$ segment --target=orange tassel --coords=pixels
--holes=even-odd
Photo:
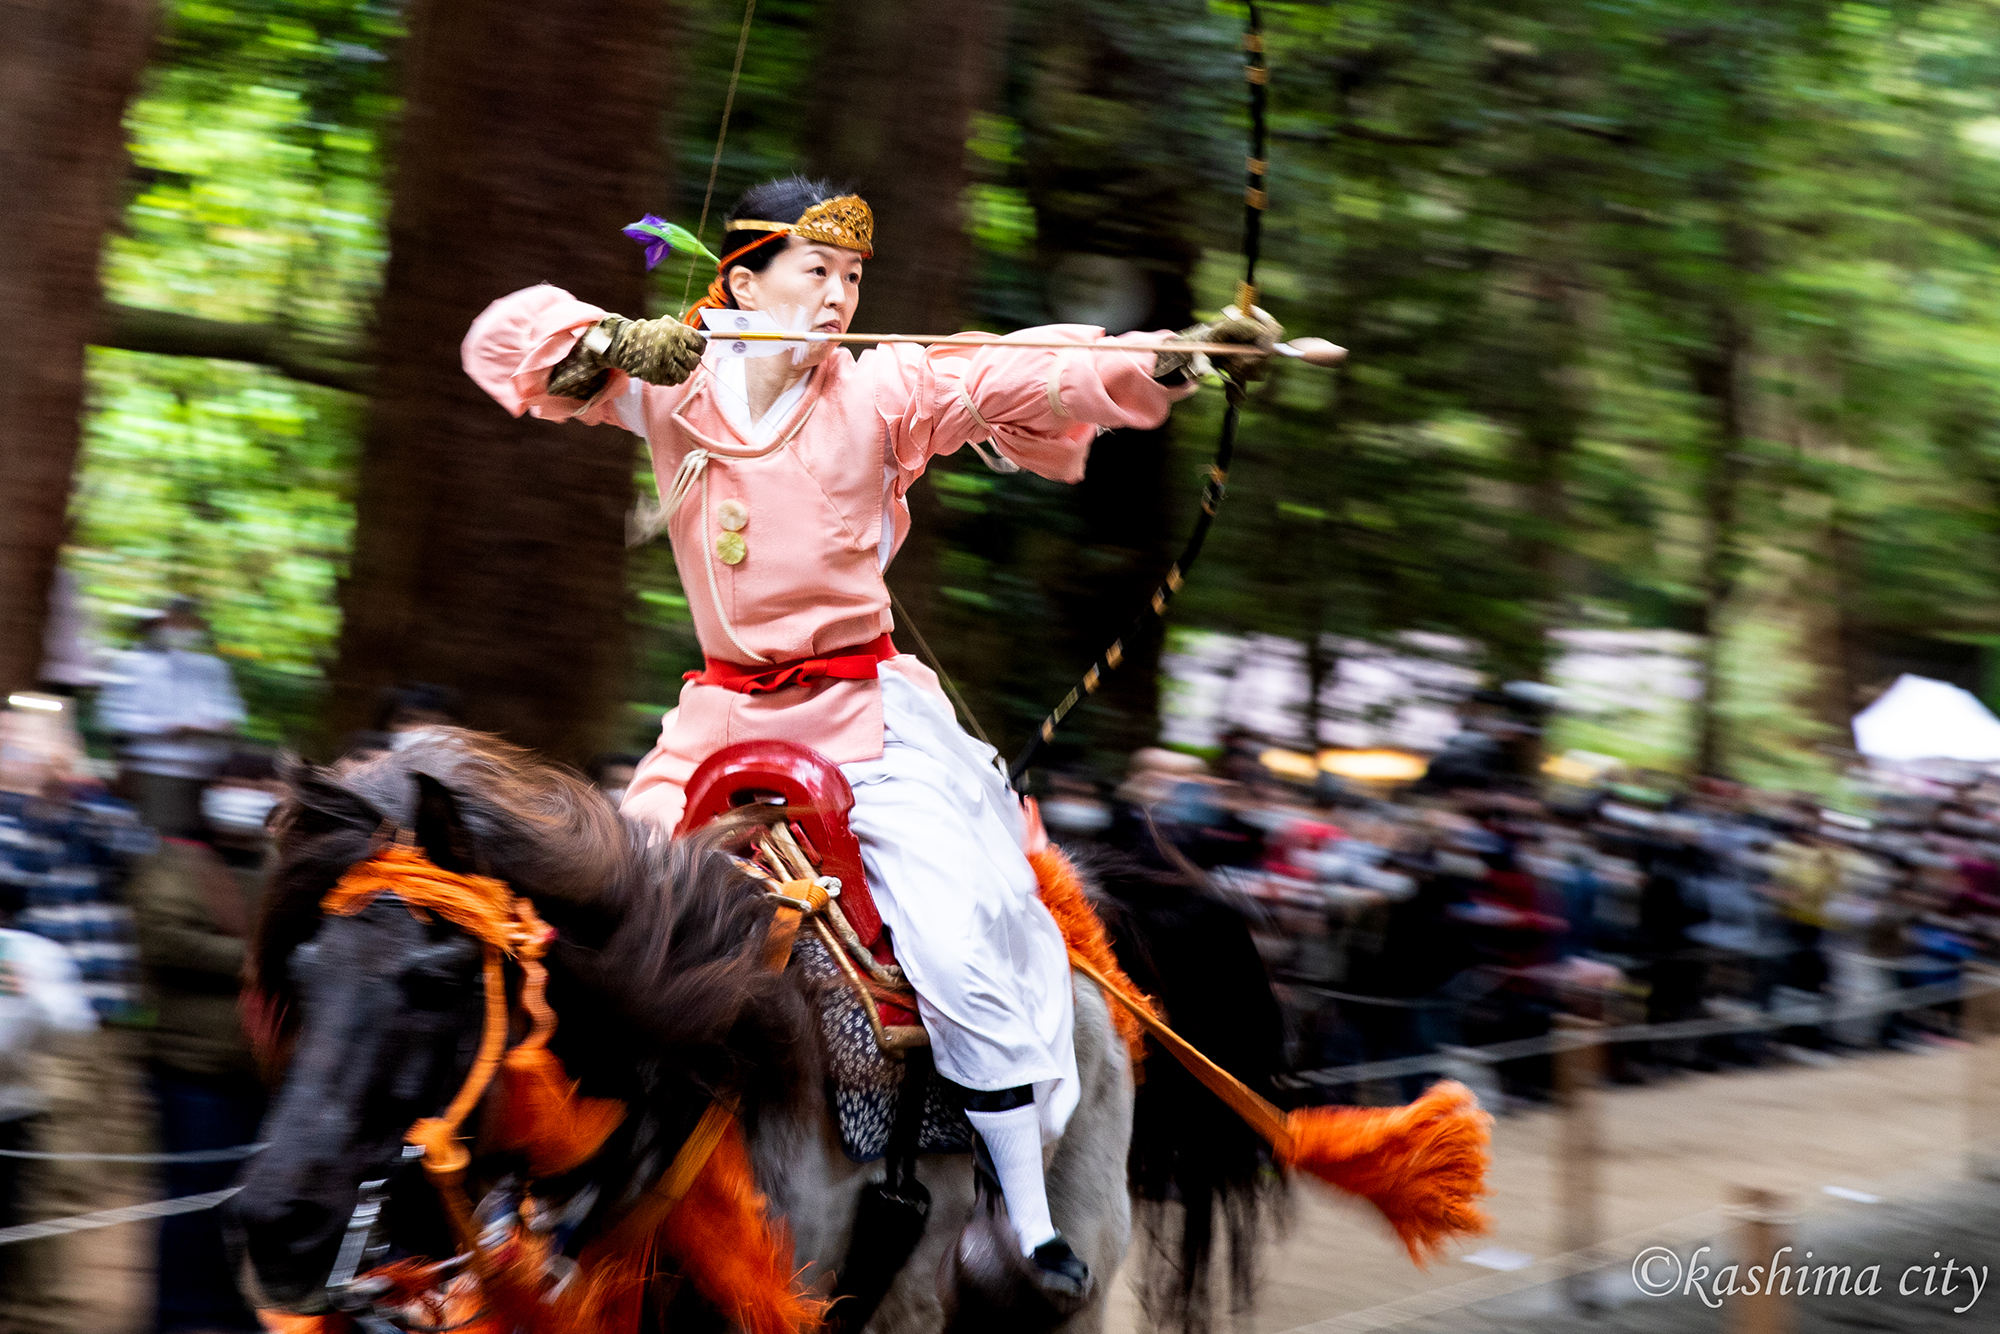
[[[1294,1110],[1286,1118],[1287,1135],[1274,1144],[1280,1161],[1371,1201],[1384,1215],[1417,1263],[1426,1265],[1453,1238],[1486,1232],[1491,1222],[1472,1202],[1484,1192],[1491,1119],[1464,1085],[1449,1081],[1437,1083],[1412,1104],[1389,1108],[1325,1107]]]
[[[349,1327],[346,1317],[338,1315],[326,1316],[304,1316],[267,1310],[260,1310],[255,1313],[260,1324],[272,1334],[343,1334]]]
[[[732,1120],[681,1203],[669,1214],[658,1234],[660,1249],[676,1258],[691,1283],[742,1334],[797,1334],[818,1325],[828,1304],[797,1290],[791,1266],[792,1245],[781,1224],[774,1225],[768,1218],[765,1197],[758,1191],[741,1129]]]
[[[1071,954],[1080,956],[1122,992],[1127,1004],[1109,1006],[1113,1023],[1128,1048],[1135,1071],[1144,1063],[1145,1031],[1139,1018],[1125,1007],[1135,999],[1146,1006],[1156,1019],[1160,1017],[1158,1006],[1138,989],[1120,967],[1104,925],[1084,892],[1080,876],[1061,849],[1052,845],[1028,855],[1040,884],[1040,898],[1054,918]]]
[[[1200,1052],[1162,1021],[1150,1001],[1131,992],[1128,980],[1103,974],[1088,957],[1072,950],[1072,962],[1130,1012],[1162,1047],[1271,1145],[1278,1161],[1369,1199],[1391,1224],[1416,1262],[1423,1265],[1452,1238],[1484,1232],[1490,1224],[1473,1202],[1484,1193],[1491,1120],[1464,1085],[1442,1081],[1411,1105],[1393,1108],[1328,1107],[1284,1112]]]
[[[522,1045],[508,1052],[501,1065],[500,1078],[501,1103],[491,1127],[492,1141],[501,1148],[526,1154],[530,1178],[543,1179],[568,1173],[592,1157],[624,1119],[628,1108],[622,1101],[581,1096],[557,1058],[546,1047]]]

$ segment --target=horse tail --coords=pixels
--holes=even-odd
[[[1248,1310],[1255,1295],[1263,1247],[1289,1217],[1289,1189],[1262,1136],[1156,1044],[1139,1070],[1128,1168],[1141,1240],[1136,1287],[1149,1325],[1203,1334],[1213,1325],[1215,1252],[1225,1246],[1228,1311]],[[1176,1030],[1249,1088],[1268,1100],[1284,1064],[1283,1018],[1241,913],[1202,890],[1186,874],[1150,867],[1122,854],[1093,853],[1081,858],[1122,969],[1167,1012]]]

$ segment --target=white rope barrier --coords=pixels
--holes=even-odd
[[[69,1217],[0,1228],[0,1246],[12,1245],[51,1237],[149,1219],[203,1211],[217,1206],[237,1193],[240,1187],[189,1196],[179,1197]]]
[[[1822,1024],[1945,1003],[2000,990],[2000,978],[1980,977],[1899,990],[1864,1001],[1786,1007],[1748,1018],[1702,1019],[1563,1032],[1480,1047],[1446,1047],[1429,1054],[1281,1075],[1276,1082],[1287,1088],[1335,1087],[1410,1074],[1450,1070],[1469,1062],[1490,1065],[1592,1045],[1649,1041],[1669,1041]],[[149,1219],[203,1211],[218,1206],[241,1189],[231,1188],[0,1229],[0,1247]],[[230,1162],[245,1159],[267,1147],[262,1142],[176,1154],[103,1154],[0,1150],[0,1157],[46,1161],[80,1161],[149,1164]]]
[[[41,1161],[66,1161],[141,1164],[196,1164],[240,1161],[252,1156],[267,1146],[260,1142],[212,1150],[191,1151],[176,1153],[147,1153],[131,1154],[78,1152],[72,1153],[0,1149],[0,1157]]]
[[[1860,1001],[1783,1007],[1745,1018],[1704,1018],[1649,1025],[1643,1024],[1558,1033],[1477,1047],[1441,1047],[1438,1052],[1281,1075],[1274,1081],[1279,1087],[1292,1089],[1340,1087],[1373,1080],[1462,1068],[1467,1062],[1491,1065],[1588,1046],[1618,1043],[1675,1041],[1794,1027],[1825,1025],[1902,1010],[1923,1008],[2000,990],[2000,979],[1981,977],[1907,988]]]

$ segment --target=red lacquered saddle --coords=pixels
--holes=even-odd
[[[698,767],[686,786],[686,805],[676,836],[686,836],[732,809],[755,803],[781,803],[790,809],[792,834],[823,875],[838,878],[840,911],[868,952],[882,964],[894,964],[893,946],[867,882],[858,841],[847,820],[854,803],[852,788],[834,763],[812,749],[789,741],[767,740],[740,743],[718,750]],[[918,1017],[892,1002],[879,1002],[884,1024],[915,1025]]]

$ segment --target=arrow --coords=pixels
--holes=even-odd
[[[855,333],[837,334],[810,331],[732,330],[721,329],[696,331],[728,352],[740,355],[769,355],[748,350],[749,343],[788,344],[816,343],[977,347],[995,346],[1031,349],[1069,349],[1108,353],[1173,352],[1235,357],[1258,350],[1251,344],[1211,342],[1154,343],[1088,342],[1002,338],[997,335],[911,335]],[[1269,351],[1274,355],[1300,360],[1315,366],[1334,366],[1346,359],[1346,349],[1323,339],[1307,337],[1276,344]]]
[[[813,343],[977,347],[999,344],[1011,348],[1048,349],[1075,349],[1111,353],[1181,352],[1217,356],[1239,356],[1256,350],[1253,345],[1219,342],[1135,343],[1021,339],[988,334],[925,335],[846,333],[839,334],[783,329],[768,311],[708,308],[700,312],[706,328],[697,330],[718,350],[728,355],[759,357],[780,354],[787,346]],[[1302,338],[1274,345],[1272,354],[1323,367],[1335,366],[1346,358],[1346,349],[1320,338]],[[597,334],[608,345],[608,336]]]

